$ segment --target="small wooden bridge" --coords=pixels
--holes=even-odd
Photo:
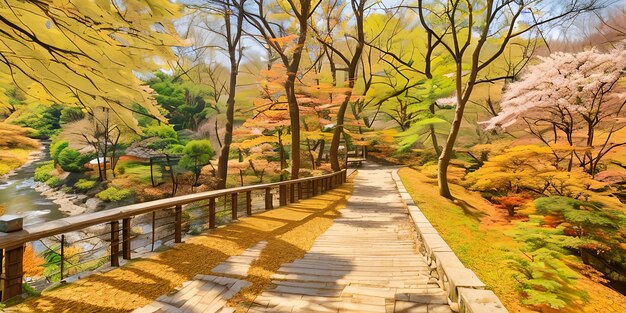
[[[245,288],[254,287],[250,280],[250,269],[271,243],[261,239],[240,254],[231,256],[174,290],[135,310],[137,312],[406,312],[507,312],[496,296],[484,286],[471,270],[466,269],[413,203],[393,168],[380,167],[366,162],[354,180],[354,190],[341,214],[326,231],[316,238],[312,246],[301,258],[282,264],[272,276],[270,284],[258,293],[252,302],[234,304],[227,302]],[[22,279],[20,270],[16,272],[26,242],[103,223],[110,225],[110,266],[119,266],[118,255],[131,258],[130,218],[143,214],[152,214],[153,244],[155,240],[157,211],[167,210],[173,218],[173,242],[178,242],[191,221],[182,221],[182,206],[204,201],[208,202],[207,229],[216,227],[216,198],[221,197],[230,198],[231,220],[254,213],[252,192],[259,191],[265,203],[261,210],[272,209],[275,198],[279,206],[316,196],[344,183],[347,175],[345,170],[326,176],[204,193],[135,205],[84,217],[76,224],[66,219],[54,225],[0,235],[0,246],[4,251],[2,284],[3,300],[15,294]],[[237,194],[245,194],[244,210],[240,210]],[[278,188],[277,197],[272,196],[272,188]],[[183,262],[194,262],[199,260],[179,260]],[[119,229],[119,220],[123,221],[123,227]]]

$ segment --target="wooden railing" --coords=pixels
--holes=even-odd
[[[3,301],[22,294],[22,285],[24,276],[23,261],[25,244],[60,235],[60,248],[55,252],[60,255],[59,272],[53,273],[62,280],[67,271],[67,256],[65,256],[66,234],[78,231],[86,232],[93,235],[87,239],[99,238],[108,245],[97,250],[108,252],[104,257],[109,259],[110,266],[119,266],[119,256],[126,260],[131,259],[131,243],[132,239],[131,228],[132,219],[141,216],[151,223],[151,236],[143,241],[154,250],[156,240],[181,242],[184,231],[190,228],[192,218],[187,215],[187,221],[183,222],[183,211],[194,205],[208,209],[208,213],[195,217],[195,226],[200,222],[201,229],[211,229],[217,226],[217,216],[230,215],[230,220],[236,220],[241,215],[251,215],[253,211],[252,197],[254,192],[259,192],[259,198],[265,199],[258,210],[269,210],[273,208],[274,194],[278,194],[278,204],[281,206],[320,194],[343,184],[347,178],[346,170],[320,176],[198,193],[130,205],[93,213],[77,215],[35,225],[26,226],[21,230],[8,233],[0,233],[0,297]],[[156,233],[160,227],[173,228],[173,232],[157,238]],[[95,235],[86,229],[104,225],[104,230]],[[216,199],[223,199],[224,210],[216,211]],[[245,201],[240,201],[239,195],[245,196]],[[273,194],[272,190],[277,188],[278,192]],[[95,254],[90,251],[80,253]],[[74,241],[79,242],[85,238]]]

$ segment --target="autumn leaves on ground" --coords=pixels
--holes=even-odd
[[[44,293],[39,297],[27,299],[24,303],[10,308],[8,312],[128,312],[151,302],[158,297],[169,292],[197,274],[209,274],[212,268],[230,256],[238,255],[261,240],[269,242],[259,259],[253,263],[249,271],[247,280],[254,284],[250,287],[243,290],[231,300],[232,304],[249,302],[269,284],[271,276],[281,265],[302,257],[312,245],[315,239],[325,231],[339,214],[339,210],[344,207],[352,189],[352,184],[348,183],[322,195],[246,218],[227,226],[196,237],[186,238],[185,242],[152,257],[136,260],[120,268],[101,274],[95,274],[79,281]]]

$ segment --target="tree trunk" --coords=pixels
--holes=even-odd
[[[226,35],[230,65],[229,89],[228,94],[226,116],[226,122],[224,136],[224,141],[222,145],[220,155],[218,161],[218,189],[225,189],[228,170],[228,163],[230,148],[232,141],[234,114],[235,99],[239,62],[237,51],[242,30],[243,15],[240,11],[237,17],[237,28],[233,37],[230,18],[232,13],[228,7],[224,7],[225,12],[224,17],[226,28]],[[216,135],[219,141],[219,136],[216,128]]]
[[[278,135],[279,154],[280,168],[281,172],[285,167],[286,160],[285,157],[285,151],[284,146],[282,142],[282,132],[280,131],[279,130]],[[282,178],[282,173],[281,176]]]
[[[347,107],[351,99],[357,75],[358,64],[361,58],[365,42],[364,25],[364,17],[365,1],[361,1],[357,2],[353,1],[351,3],[356,21],[356,28],[357,32],[356,41],[356,46],[352,57],[348,66],[348,86],[349,90],[346,92],[345,97],[339,109],[337,116],[337,124],[334,130],[329,152],[331,167],[333,171],[337,171],[341,170],[338,157],[338,152],[341,136],[344,131],[344,118]]]
[[[224,140],[218,161],[218,189],[221,189],[225,188],[228,169],[228,163],[230,148],[232,142],[233,124],[234,118],[235,92],[237,81],[237,71],[236,66],[231,66],[231,70],[229,86],[230,92],[227,100],[226,121],[224,136]]]
[[[332,170],[336,172],[336,171],[340,171],[340,167],[338,157],[338,150],[341,136],[343,133],[344,116],[352,93],[352,86],[349,86],[350,90],[346,94],[346,96],[341,105],[337,115],[337,124],[334,130],[329,152],[329,156]],[[350,85],[354,85],[351,82]]]
[[[287,80],[285,83],[285,89],[288,103],[291,128],[291,137],[292,141],[291,146],[291,179],[296,179],[299,177],[300,163],[300,120],[299,107],[295,92],[295,85],[296,75],[298,71],[303,52],[303,48],[307,38],[308,22],[308,18],[311,1],[304,1],[301,11],[301,16],[299,22],[299,35],[296,48],[294,49],[292,61],[287,68]]]
[[[438,183],[440,195],[449,199],[454,199],[450,191],[448,183],[447,170],[453,153],[453,149],[460,129],[466,104],[469,99],[468,95],[470,95],[474,85],[469,82],[464,92],[462,88],[462,80],[461,76],[462,70],[462,63],[457,63],[457,76],[456,80],[457,90],[457,104],[450,132],[446,141],[446,144],[438,160]],[[470,79],[475,79],[475,77],[471,77]]]
[[[323,154],[325,149],[325,141],[324,139],[320,139],[319,144],[319,153],[316,162],[317,164],[315,165],[320,166],[323,158]]]
[[[436,155],[441,155],[441,149],[439,146],[435,128],[434,124],[430,124],[429,127],[430,130],[432,143],[435,151]],[[435,104],[434,102],[430,105],[429,109],[431,113],[434,117],[435,111]]]

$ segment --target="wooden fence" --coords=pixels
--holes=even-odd
[[[21,230],[8,233],[0,233],[0,299],[3,301],[22,294],[22,287],[24,275],[23,260],[26,244],[55,236],[61,235],[60,247],[57,252],[60,256],[59,270],[61,280],[67,271],[63,266],[68,266],[66,260],[68,256],[64,255],[65,234],[78,231],[83,231],[90,227],[105,226],[99,235],[92,236],[102,238],[108,244],[104,248],[107,253],[104,257],[109,259],[110,266],[119,266],[119,256],[127,260],[131,259],[131,222],[133,218],[141,216],[151,222],[151,237],[145,240],[154,250],[155,240],[171,240],[175,243],[180,243],[184,232],[183,209],[198,204],[208,207],[208,212],[199,222],[211,229],[216,227],[216,218],[220,212],[216,209],[216,199],[224,198],[223,205],[229,205],[230,212],[220,211],[229,214],[231,220],[236,220],[241,215],[251,215],[253,211],[252,202],[252,193],[257,192],[265,200],[261,209],[268,210],[273,209],[273,197],[272,190],[277,188],[278,202],[280,206],[323,193],[345,183],[347,176],[346,170],[320,176],[249,186],[204,192],[130,205],[99,212],[77,215],[35,225],[26,226]],[[157,227],[164,225],[173,229],[173,233],[157,239]]]

